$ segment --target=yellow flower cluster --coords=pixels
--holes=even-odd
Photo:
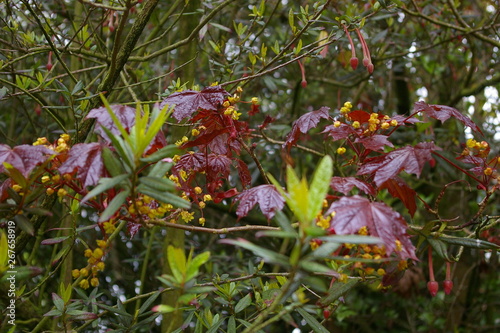
[[[88,264],[87,267],[72,270],[72,275],[74,279],[83,278],[79,283],[79,286],[83,289],[88,289],[90,285],[96,288],[99,284],[99,281],[97,275],[99,271],[103,271],[105,267],[105,262],[104,264],[103,259],[108,243],[104,240],[96,240],[97,246],[93,251],[89,248],[84,251],[84,256],[89,259],[87,260]]]
[[[230,117],[234,120],[238,120],[241,115],[241,113],[237,112],[236,108],[233,106],[228,106],[224,112],[224,115],[232,116]]]
[[[369,124],[368,129],[370,132],[375,132],[377,129],[377,125],[380,124],[380,120],[377,118],[380,116],[376,113],[371,113],[370,115],[370,119],[368,120]]]
[[[166,203],[160,203],[150,197],[146,195],[141,195],[134,203],[130,203],[127,211],[131,214],[138,214],[147,215],[150,219],[161,218],[165,216],[165,214],[173,210],[174,209],[173,205]]]
[[[341,107],[340,112],[340,113],[344,115],[348,114],[351,110],[353,106],[351,102],[348,101],[344,103],[343,107]]]
[[[175,145],[180,146],[190,140],[188,138],[187,136],[183,136],[181,139],[175,142]]]

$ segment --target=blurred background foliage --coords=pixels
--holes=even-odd
[[[43,135],[53,141],[62,133],[69,132],[77,143],[90,140],[89,124],[83,117],[100,103],[97,94],[104,92],[110,102],[124,104],[155,103],[179,89],[190,88],[199,89],[218,81],[231,93],[241,85],[245,101],[257,96],[261,103],[261,113],[251,118],[242,116],[256,127],[269,115],[277,119],[265,131],[268,141],[255,132],[256,153],[265,170],[282,179],[285,164],[282,158],[282,143],[294,120],[304,113],[325,106],[338,110],[346,100],[363,110],[388,114],[410,114],[416,101],[452,106],[472,118],[485,134],[483,140],[489,142],[494,154],[499,154],[499,50],[500,4],[494,0],[310,1],[272,0],[268,1],[206,0],[183,1],[75,0],[2,0],[0,22],[0,141],[9,145],[30,144]],[[454,266],[455,291],[451,296],[430,298],[425,289],[427,277],[425,260],[410,269],[394,291],[382,292],[368,286],[357,288],[337,304],[338,308],[324,325],[334,332],[490,332],[498,330],[499,297],[498,258],[494,252],[489,258],[480,251],[465,250],[461,261]],[[107,262],[106,277],[99,288],[101,300],[128,299],[143,292],[157,289],[162,284],[154,277],[164,273],[164,238],[171,230],[155,228],[116,242]],[[260,261],[239,249],[218,243],[219,235],[186,232],[185,246],[200,252],[211,250],[212,256],[202,280],[210,281],[212,276],[247,272]],[[432,128],[420,124],[392,135],[396,144],[412,144],[433,139],[450,159],[459,154],[471,132],[453,120],[443,124],[436,122]],[[30,297],[34,309],[17,314],[27,327],[34,327],[41,316],[50,309],[49,294],[57,290],[58,281],[71,281],[70,270],[84,265],[83,247],[76,243],[63,269],[37,293],[45,297]],[[449,186],[440,207],[441,216],[466,221],[473,215],[482,194],[464,182]],[[465,178],[440,160],[436,168],[427,168],[420,179],[406,179],[427,202],[432,202],[446,183]],[[22,260],[45,269],[45,274],[23,282],[28,290],[46,277],[51,268],[50,261],[63,245],[44,246],[33,240],[28,243],[20,256]],[[251,223],[267,223],[258,213],[238,222],[229,201],[206,209],[207,226],[220,228]],[[75,220],[61,203],[54,203],[53,216],[46,219],[44,230],[73,223],[83,226],[95,223],[94,213],[83,209]],[[313,170],[318,158],[292,148],[291,159],[299,170]],[[323,141],[323,135],[313,131],[298,144],[321,151],[337,149]],[[360,30],[366,40],[374,67],[371,76],[362,64],[362,47],[355,28]],[[168,142],[176,142],[188,129],[170,123],[165,129]],[[354,71],[349,64],[351,47],[342,25],[347,26],[361,64]],[[211,308],[213,313],[226,311],[224,303],[211,303],[207,300],[203,308]],[[420,209],[410,223],[420,226],[428,217]],[[436,260],[436,275],[444,279],[444,263]],[[141,282],[139,274],[141,265],[147,265],[147,274]],[[90,243],[95,235],[88,231],[80,236]],[[492,205],[486,213],[499,215],[499,206]],[[255,183],[259,182],[256,166],[250,163]],[[279,248],[281,242],[265,239],[269,246]],[[247,282],[238,286],[246,291],[256,287]],[[133,314],[135,303],[127,303],[126,311]],[[268,332],[284,332],[282,325],[277,325]],[[252,233],[239,235],[257,242]],[[396,210],[403,211],[400,202],[392,202]],[[109,317],[107,326],[120,319]],[[491,231],[491,241],[499,235]]]

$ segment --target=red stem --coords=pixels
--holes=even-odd
[[[432,151],[433,154],[441,158],[457,169],[463,173],[467,175],[478,182],[479,184],[484,185],[483,182],[467,171],[463,169],[445,157],[435,151]]]
[[[429,275],[430,281],[435,281],[434,273],[433,269],[432,254],[432,248],[433,247],[429,246],[428,251],[428,257],[429,271]]]

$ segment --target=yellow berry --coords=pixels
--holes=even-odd
[[[377,271],[377,274],[380,276],[382,276],[386,274],[385,270],[383,268],[379,268]]]
[[[55,175],[52,177],[52,181],[55,182],[59,182],[61,178],[60,179],[60,175]]]
[[[58,197],[65,197],[63,196],[67,195],[67,191],[65,189],[61,188],[60,188],[57,193]]]
[[[195,193],[197,194],[201,194],[203,190],[202,191],[201,187],[198,186],[194,188]]]
[[[356,129],[360,128],[360,123],[358,121],[354,121],[352,124],[352,127]]]
[[[484,172],[485,175],[489,176],[493,173],[493,169],[489,167],[485,169]]]
[[[398,124],[397,120],[394,119],[390,121],[390,125],[394,127],[398,125]]]
[[[92,278],[90,283],[93,287],[97,287],[99,285],[99,281],[98,278],[94,277],[95,278]]]
[[[79,283],[79,286],[83,289],[88,289],[89,287],[89,283],[85,278],[83,281],[82,279]]]
[[[80,276],[80,270],[78,269],[73,269],[72,272],[72,276],[75,280],[76,279]]]
[[[202,209],[206,207],[206,203],[202,201],[203,202],[199,202],[199,207]]]
[[[203,226],[205,225],[206,219],[204,217],[200,217],[202,218],[199,218],[198,223]]]
[[[339,121],[335,121],[334,123],[334,127],[338,128],[339,127],[341,126],[341,122]]]
[[[345,153],[346,152],[346,148],[344,147],[339,147],[337,150],[337,154],[341,155]]]
[[[99,247],[104,249],[105,248],[107,247],[107,242],[104,240],[97,240],[96,242]]]
[[[99,271],[103,271],[105,267],[105,266],[104,262],[100,261],[102,262],[98,262],[96,265],[96,266]]]
[[[42,183],[46,183],[46,182],[50,181],[50,177],[46,175],[41,178]]]
[[[23,188],[19,185],[17,184],[13,184],[15,185],[12,185],[12,189],[16,192],[20,192],[22,189]]]
[[[80,269],[80,275],[84,277],[87,277],[89,273],[87,269],[88,268],[84,268]]]
[[[384,129],[388,129],[390,126],[390,124],[386,122],[385,122],[381,124],[381,128]]]

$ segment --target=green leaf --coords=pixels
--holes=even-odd
[[[440,239],[430,237],[428,240],[429,243],[435,251],[440,257],[445,259],[448,261],[454,261],[449,256],[447,250],[447,244]]]
[[[218,332],[219,327],[222,325],[225,319],[224,317],[221,317],[216,323],[211,326],[209,330],[207,330],[207,333],[214,333]],[[218,315],[214,316],[214,319],[216,319],[215,317]]]
[[[142,157],[140,160],[147,163],[154,163],[159,161],[165,158],[174,156],[176,154],[180,152],[179,148],[175,145],[168,145],[158,150],[152,154],[145,157]]]
[[[321,306],[328,306],[340,297],[346,294],[346,293],[360,282],[360,278],[349,278],[347,282],[343,283],[344,282],[336,282],[332,285],[328,291],[328,295],[320,299]]]
[[[321,210],[322,206],[330,185],[330,181],[332,177],[333,173],[333,162],[330,156],[326,155],[320,162],[313,176],[311,184],[309,189],[308,206],[308,219],[312,221]]]
[[[372,236],[354,235],[332,235],[328,236],[324,236],[320,237],[317,238],[325,242],[345,243],[354,244],[383,244],[383,242],[380,238]]]
[[[166,192],[159,192],[146,186],[142,184],[137,187],[138,191],[155,199],[161,202],[165,203],[169,203],[176,207],[185,209],[189,209],[191,207],[191,203],[188,201],[183,199],[176,195],[172,193]]]
[[[154,306],[154,310],[155,312],[166,313],[174,312],[176,309],[176,308],[169,305],[162,304],[155,307]]]
[[[130,176],[126,174],[121,174],[123,175],[119,175],[112,178],[101,178],[97,186],[89,192],[87,194],[80,202],[81,206],[83,204],[91,198],[92,198],[114,187],[115,187],[121,183]]]
[[[464,238],[447,236],[444,236],[440,237],[441,242],[442,241],[449,244],[458,245],[471,248],[482,249],[500,249],[500,246],[496,244],[486,241],[478,239],[468,238]]]
[[[126,198],[130,194],[130,190],[128,189],[117,194],[109,204],[102,214],[101,215],[99,219],[99,223],[100,222],[108,221],[125,202]]]
[[[251,294],[248,294],[239,300],[234,309],[235,313],[238,313],[242,311],[246,308],[251,305],[252,301],[251,296]]]
[[[125,309],[120,308],[120,306],[116,307],[109,306],[101,303],[95,303],[98,307],[102,308],[110,312],[115,313],[122,316],[128,317],[132,317],[132,315],[128,313]],[[117,301],[120,303],[121,303],[119,300]]]
[[[256,233],[256,237],[264,237],[283,238],[297,238],[298,234],[295,232],[289,232],[278,230],[266,230],[264,231],[260,231]]]
[[[153,190],[160,191],[166,191],[170,192],[176,189],[177,188],[176,184],[171,181],[171,180],[164,178],[155,177],[151,177],[145,176],[147,177],[143,177],[139,178],[139,183],[146,185],[149,188]]]
[[[262,257],[265,261],[273,263],[282,265],[284,267],[289,267],[289,259],[285,256],[279,253],[263,248],[252,243],[242,238],[236,239],[224,239],[219,242],[229,244],[241,247],[251,251],[258,256]]]
[[[57,310],[63,312],[64,308],[64,302],[62,298],[58,295],[56,293],[52,293],[52,299],[55,306]]]
[[[148,176],[151,177],[156,177],[160,178],[164,176],[170,170],[172,166],[172,163],[160,162],[159,162],[155,164],[154,165],[149,172]]]
[[[311,315],[304,309],[302,308],[298,308],[297,311],[304,319],[312,329],[314,332],[319,333],[329,333],[329,331],[323,326]]]
[[[17,226],[19,226],[23,231],[32,236],[34,236],[34,229],[33,225],[29,219],[26,216],[22,215],[16,215],[14,218],[15,221]]]
[[[76,95],[79,91],[83,89],[84,85],[82,81],[78,81],[73,89],[71,93],[71,95]]]
[[[143,313],[147,310],[148,310],[152,303],[157,299],[160,294],[160,291],[156,291],[158,292],[153,293],[141,306],[138,312],[139,315]]]
[[[170,244],[167,249],[167,256],[170,268],[174,277],[180,285],[185,282],[186,266],[186,259],[184,249],[174,247]]]
[[[100,127],[107,135],[111,141],[119,156],[125,163],[125,167],[128,167],[126,171],[131,172],[135,167],[135,161],[133,153],[131,148],[129,144],[123,140],[120,136],[115,136],[110,130],[105,127]]]
[[[187,265],[186,280],[188,281],[198,275],[199,268],[209,260],[210,256],[210,253],[211,252],[207,251],[200,254],[195,257],[190,261],[188,261]]]
[[[301,259],[303,260],[299,261],[299,266],[303,269],[311,273],[333,273],[332,269],[324,265],[317,263],[313,261],[309,261],[305,259]]]
[[[227,333],[236,333],[236,323],[235,318],[236,317],[233,316],[229,317],[227,328]]]
[[[101,153],[105,167],[112,177],[115,177],[119,175],[124,173],[124,170],[122,165],[113,153],[108,147],[103,147]]]

